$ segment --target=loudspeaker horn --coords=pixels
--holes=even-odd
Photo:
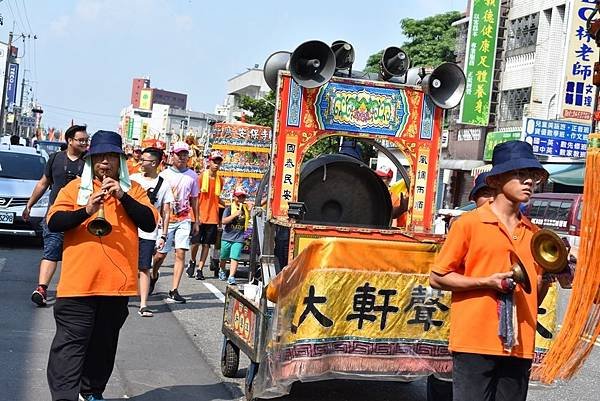
[[[263,69],[263,73],[265,80],[267,84],[272,90],[276,90],[277,87],[278,75],[279,70],[287,70],[290,57],[291,53],[287,51],[277,51],[269,56],[265,62]]]
[[[342,40],[332,42],[331,48],[335,55],[336,69],[350,69],[355,59],[355,54],[353,46],[349,43]]]
[[[430,96],[434,104],[443,109],[450,109],[457,106],[460,102],[464,94],[466,83],[466,79],[462,69],[453,63],[446,62],[437,67],[432,73],[425,76],[422,80],[421,85],[424,92]]]
[[[288,69],[289,69],[294,80],[301,86],[307,88],[315,88],[321,86],[329,81],[335,72],[336,64],[335,55],[332,49],[324,42],[314,40],[305,42],[296,48],[290,57]]]
[[[397,47],[389,47],[384,50],[380,63],[380,78],[387,81],[396,76],[404,75],[408,70],[410,64],[410,60],[407,54],[401,49]]]

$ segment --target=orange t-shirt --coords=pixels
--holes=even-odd
[[[392,226],[397,227],[403,227],[406,225],[407,217],[407,212],[404,212],[398,217],[392,220]],[[394,193],[390,191],[390,194],[392,202],[392,208],[399,207],[401,204],[401,199]]]
[[[141,161],[139,162],[135,161],[135,159],[131,158],[126,160],[128,161],[126,162],[129,174],[139,173],[140,171]]]
[[[108,196],[104,205],[105,217],[112,226],[111,233],[103,237],[97,237],[87,232],[87,223],[97,216],[91,216],[80,225],[64,233],[64,240],[61,273],[57,289],[57,297],[99,296],[133,296],[138,294],[138,229],[116,197]],[[51,219],[52,215],[58,211],[73,211],[84,207],[77,204],[77,197],[81,180],[78,177],[65,186],[59,193],[56,200],[49,210],[47,218]],[[151,205],[145,190],[138,183],[132,182],[128,195],[137,201],[151,208],[156,222],[158,216],[156,209]],[[94,181],[94,192],[101,190],[99,184]]]
[[[522,261],[530,279],[532,289],[530,294],[526,294],[518,284],[514,292],[518,326],[518,343],[510,353],[504,351],[498,331],[497,291],[488,289],[475,290],[452,293],[452,298],[449,347],[450,351],[505,356],[511,356],[529,359],[533,359],[538,306],[537,301],[537,278],[541,271],[531,255],[530,245],[533,234],[539,229],[524,216],[513,233],[509,234],[504,226],[500,222],[487,203],[479,208],[464,214],[452,224],[447,238],[435,260],[431,270],[441,275],[454,272],[471,277],[485,277],[494,273],[510,271],[510,251],[514,251]]]
[[[209,184],[207,192],[202,192],[202,186],[204,174],[200,174],[198,180],[200,190],[198,199],[199,203],[200,217],[200,223],[205,224],[219,224],[219,197],[215,193],[215,178],[210,177]],[[220,180],[221,188],[223,188],[223,182],[222,178],[217,176],[216,179]]]

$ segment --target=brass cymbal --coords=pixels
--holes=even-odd
[[[564,242],[554,231],[546,229],[541,229],[534,234],[530,245],[531,247],[532,254],[536,262],[546,271],[554,274],[562,272],[567,266],[568,251]]]
[[[528,275],[527,271],[525,267],[518,256],[512,251],[510,255],[511,265],[512,265],[511,270],[513,273],[512,277],[514,281],[520,285],[527,294],[531,293],[531,282]]]

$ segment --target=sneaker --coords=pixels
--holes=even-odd
[[[105,400],[102,395],[103,394],[89,394],[85,395],[79,394],[79,401],[103,401]]]
[[[156,277],[152,277],[152,273],[151,275],[149,289],[148,296],[152,295],[159,277],[159,273],[158,272]]]
[[[190,260],[186,269],[186,274],[187,274],[189,278],[194,278],[194,274],[196,267],[196,262],[192,260]]]
[[[179,294],[177,289],[173,289],[175,290],[169,291],[167,301],[170,302],[179,303],[183,304],[186,303],[186,300]]]
[[[203,274],[202,270],[198,269],[196,272],[196,280],[205,280],[205,278]]]
[[[220,279],[218,280],[225,281],[227,280],[227,276],[225,272],[226,271],[220,270],[219,271],[218,277]]]
[[[237,285],[235,277],[231,276],[229,278],[228,276],[227,283],[230,285]]]
[[[42,286],[38,286],[31,296],[31,300],[39,307],[43,307],[47,305],[47,291]]]

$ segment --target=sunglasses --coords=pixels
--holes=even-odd
[[[547,175],[545,171],[538,169],[520,169],[509,172],[510,178],[516,178],[522,182],[531,179],[535,185],[539,184],[547,178]]]

